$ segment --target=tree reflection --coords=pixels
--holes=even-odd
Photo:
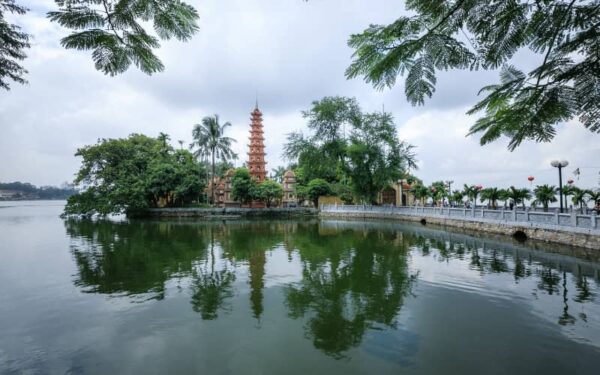
[[[192,286],[192,297],[191,302],[193,310],[201,314],[202,319],[207,320],[212,320],[218,318],[218,311],[224,308],[226,301],[234,296],[232,285],[235,279],[235,273],[230,270],[226,264],[222,265],[222,269],[216,269],[215,246],[214,233],[213,235],[214,228],[210,228],[211,233],[210,254],[210,260],[207,259],[204,264],[194,268]]]
[[[538,283],[538,288],[544,291],[550,295],[559,293],[559,284],[561,279],[558,273],[554,271],[550,266],[545,266],[538,272],[540,279]]]
[[[250,296],[250,304],[252,313],[254,318],[259,319],[264,311],[263,302],[264,277],[265,273],[266,257],[266,252],[285,242],[286,235],[295,230],[297,225],[292,222],[273,222],[257,221],[231,225],[223,225],[215,235],[222,247],[224,252],[224,256],[233,262],[242,262],[248,265],[249,272]]]
[[[457,268],[484,278],[489,274],[515,282],[528,278],[552,300],[552,319],[563,325],[576,324],[571,305],[594,300],[594,280],[598,281],[595,267],[553,254],[549,255],[522,247],[503,246],[500,242],[482,241],[469,237],[438,236],[397,230],[371,229],[366,225],[352,229],[310,222],[256,220],[235,222],[192,222],[134,221],[123,223],[104,221],[65,221],[66,229],[71,238],[71,252],[77,268],[74,283],[88,293],[134,296],[134,300],[164,299],[169,280],[176,280],[181,285],[189,285],[190,306],[204,321],[217,319],[233,305],[238,280],[247,281],[250,291],[242,296],[249,307],[248,319],[260,321],[269,307],[264,304],[268,265],[276,251],[286,251],[278,260],[300,262],[301,272],[298,282],[283,285],[284,302],[289,317],[303,320],[305,336],[311,340],[314,347],[335,358],[344,357],[348,350],[360,345],[369,330],[396,328],[398,316],[417,274],[409,269],[409,260],[418,257],[430,257],[437,267],[453,267],[453,262],[460,262]],[[573,264],[583,264],[568,278],[566,270],[574,269]],[[583,310],[576,319],[586,320]]]
[[[107,221],[71,220],[65,222],[66,230],[72,240],[71,249],[78,270],[74,280],[75,285],[83,287],[85,292],[113,294],[138,295],[153,299],[164,299],[165,283],[171,278],[191,275],[194,260],[206,258],[207,241],[206,228],[181,225],[162,222],[134,222],[123,223]]]
[[[408,273],[406,249],[404,245],[390,246],[394,234],[370,231],[366,232],[348,232],[322,237],[315,228],[295,244],[299,251],[303,268],[302,280],[285,288],[285,295],[289,313],[292,318],[309,317],[306,326],[306,334],[312,338],[314,346],[327,354],[338,358],[343,356],[344,352],[360,343],[366,330],[380,323],[393,328],[398,313],[410,288],[411,280]]]
[[[589,283],[587,277],[583,273],[580,266],[578,266],[576,275],[575,276],[575,285],[578,292],[574,299],[574,301],[581,303],[593,300],[595,294],[591,292]]]

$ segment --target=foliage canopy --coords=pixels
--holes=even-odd
[[[422,105],[435,91],[436,71],[452,69],[500,69],[500,83],[483,87],[480,92],[487,95],[467,113],[484,112],[472,127],[469,134],[481,134],[481,144],[486,144],[504,136],[511,138],[508,147],[512,151],[525,140],[548,142],[555,136],[557,124],[576,117],[592,132],[600,133],[600,7],[597,1],[553,0],[529,2],[512,0],[490,2],[486,0],[406,0],[407,9],[416,15],[401,17],[389,25],[372,25],[361,33],[350,36],[349,46],[354,49],[353,61],[346,71],[347,78],[361,77],[378,89],[393,86],[398,76],[405,76],[405,95],[412,105]],[[528,72],[524,72],[510,63],[517,52],[526,48],[539,58],[540,63]]]
[[[185,150],[175,150],[170,146],[165,146],[161,140],[133,133],[127,139],[102,139],[97,144],[83,147],[77,151],[76,156],[82,157],[82,164],[75,178],[75,184],[81,188],[81,192],[69,198],[64,211],[65,215],[80,215],[89,216],[95,214],[104,215],[122,213],[132,214],[162,204],[169,206],[179,206],[192,201],[201,193],[205,186],[201,177],[203,173],[202,167],[194,159],[191,153]]]
[[[199,17],[195,8],[180,0],[55,0],[58,9],[47,13],[50,20],[73,31],[61,40],[61,45],[68,49],[91,50],[94,63],[97,70],[112,76],[125,72],[133,64],[146,74],[164,71],[164,65],[155,53],[160,46],[160,41],[173,38],[183,41],[188,41],[198,29],[197,21]],[[27,57],[25,51],[29,46],[29,35],[21,30],[19,26],[7,22],[3,14],[8,13],[22,15],[27,12],[27,8],[20,6],[13,0],[0,0],[0,88],[9,89],[9,80],[22,84],[27,82],[22,76],[28,72],[19,63]],[[146,30],[149,23],[153,29],[154,35]]]
[[[377,193],[386,186],[405,176],[408,168],[417,168],[412,146],[398,139],[392,116],[388,113],[363,113],[356,99],[336,96],[314,101],[311,108],[302,114],[308,120],[309,136],[297,131],[288,135],[288,141],[284,147],[285,156],[289,159],[297,161],[296,175],[301,187],[313,180],[319,179],[329,183],[337,184],[347,197],[346,189],[339,185],[345,185],[350,187],[355,195],[362,200],[371,203],[375,202]]]
[[[29,35],[21,30],[19,26],[9,23],[4,16],[9,13],[19,15],[25,14],[26,8],[16,4],[14,0],[0,0],[0,89],[10,90],[9,80],[22,84],[27,83],[23,77],[27,72],[20,62],[25,59],[26,55],[24,50],[30,46],[29,41]]]

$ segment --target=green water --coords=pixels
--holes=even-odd
[[[471,236],[418,225],[384,222],[326,221],[230,221],[226,222],[160,221],[105,222],[63,221],[58,218],[63,202],[3,202],[0,208],[0,373],[13,374],[512,374],[599,374],[600,362],[600,252],[584,252],[548,245],[522,245],[507,239]]]

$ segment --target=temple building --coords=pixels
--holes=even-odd
[[[250,134],[248,148],[248,157],[246,166],[255,182],[261,183],[267,179],[267,173],[265,157],[264,132],[262,114],[257,104],[251,114]],[[215,205],[222,207],[239,207],[242,205],[233,199],[232,190],[232,179],[235,173],[235,169],[230,169],[222,176],[215,176],[205,191],[210,194],[211,188],[215,186]],[[285,207],[297,207],[298,201],[295,189],[296,185],[296,177],[293,171],[289,170],[285,172],[283,179],[283,197],[275,203],[277,205]],[[265,208],[264,202],[258,201],[252,201],[249,206],[253,208]]]
[[[283,180],[283,189],[282,206],[286,207],[297,206],[298,201],[295,190],[296,182],[296,178],[295,174],[292,170],[288,170],[284,173]]]
[[[265,180],[267,172],[266,170],[264,138],[264,134],[262,120],[262,112],[259,110],[257,102],[255,109],[251,114],[251,127],[249,141],[250,139],[247,166],[252,177],[259,183]]]

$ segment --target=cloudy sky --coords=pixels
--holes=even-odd
[[[230,135],[238,140],[235,151],[245,156],[250,114],[257,96],[264,118],[268,167],[288,164],[282,158],[282,147],[287,133],[306,127],[300,111],[308,108],[313,100],[332,95],[352,96],[357,98],[365,111],[379,111],[383,106],[395,116],[399,137],[417,146],[420,169],[415,173],[427,183],[437,180],[453,180],[457,187],[467,182],[491,186],[528,185],[527,176],[534,175],[537,183],[557,183],[557,176],[549,162],[555,158],[568,159],[567,179],[578,166],[581,171],[580,186],[598,187],[600,176],[600,136],[588,132],[576,121],[561,125],[555,141],[550,144],[527,143],[511,154],[506,148],[506,139],[485,147],[479,146],[477,138],[464,136],[476,118],[464,114],[476,101],[478,88],[498,81],[498,72],[441,72],[438,78],[437,93],[422,107],[413,107],[405,101],[402,82],[392,89],[379,92],[359,79],[347,81],[343,74],[351,59],[351,51],[346,44],[349,34],[362,31],[371,23],[389,23],[404,11],[402,2],[395,0],[280,0],[190,0],[200,13],[200,30],[190,42],[165,41],[158,53],[167,69],[162,73],[147,76],[134,69],[118,77],[108,77],[95,70],[89,53],[62,49],[58,41],[69,32],[45,19],[45,13],[54,8],[53,0],[22,0],[31,11],[17,22],[34,37],[26,64],[29,86],[13,85],[12,91],[0,93],[0,181],[27,181],[37,185],[56,184],[72,180],[80,161],[73,156],[77,148],[103,138],[125,137],[134,132],[155,136],[162,131],[170,134],[175,146],[178,140],[191,141],[192,126],[204,116],[216,113],[233,124]],[[521,55],[517,57],[517,66],[527,67],[537,63],[536,56]]]

